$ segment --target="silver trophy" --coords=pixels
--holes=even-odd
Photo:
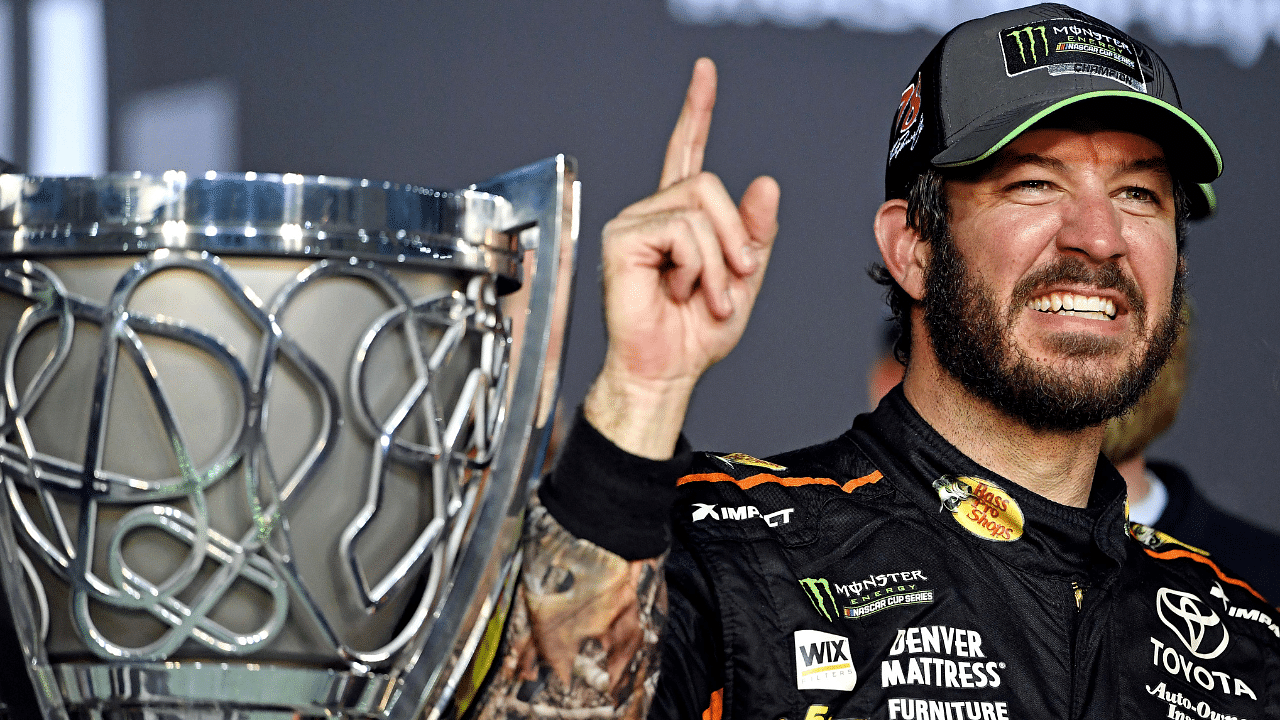
[[[0,642],[26,673],[0,678],[16,718],[24,701],[47,718],[436,718],[464,713],[494,657],[518,573],[520,532],[531,475],[539,468],[552,419],[573,270],[578,211],[575,162],[561,155],[456,191],[320,176],[207,173],[60,178],[0,175],[0,329],[4,391],[0,444]]]

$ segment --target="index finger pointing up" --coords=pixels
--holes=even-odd
[[[714,63],[708,58],[703,57],[696,61],[684,103],[667,148],[659,189],[663,189],[701,172],[716,94],[717,75]]]

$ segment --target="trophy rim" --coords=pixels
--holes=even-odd
[[[208,172],[197,175],[171,169],[162,173],[127,172],[90,176],[48,176],[0,174],[0,258],[146,254],[161,249],[204,251],[212,254],[312,259],[353,257],[394,264],[499,276],[504,291],[516,288],[521,276],[520,231],[509,202],[501,196],[474,189],[442,190],[417,185],[323,175]]]

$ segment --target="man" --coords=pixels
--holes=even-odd
[[[1219,509],[1199,492],[1185,471],[1175,463],[1147,458],[1146,448],[1170,427],[1176,419],[1189,374],[1190,312],[1184,308],[1185,330],[1179,339],[1168,362],[1143,398],[1125,414],[1108,422],[1102,450],[1125,480],[1128,492],[1130,520],[1147,526],[1193,548],[1204,551],[1221,566],[1240,572],[1253,588],[1273,603],[1280,597],[1280,573],[1277,568],[1280,551],[1280,537]]]
[[[964,23],[943,39],[912,77],[894,116],[883,203],[873,223],[884,264],[877,274],[904,331],[897,347],[908,363],[903,385],[836,440],[763,461],[743,455],[690,454],[678,435],[692,391],[704,370],[731,350],[745,326],[775,237],[779,187],[770,177],[754,180],[737,205],[702,164],[715,90],[714,66],[699,60],[666,156],[659,192],[625,209],[603,232],[606,361],[531,516],[526,569],[500,681],[516,689],[489,707],[548,716],[640,716],[652,692],[651,717],[868,718],[1044,718],[1259,717],[1280,714],[1280,620],[1247,586],[1197,553],[1128,530],[1123,480],[1098,455],[1106,420],[1129,408],[1157,373],[1179,332],[1185,218],[1207,213],[1220,159],[1209,136],[1180,109],[1169,71],[1152,51],[1113,27],[1062,5],[1041,5]],[[650,647],[666,616],[660,659]],[[669,607],[655,588],[666,578]],[[657,557],[672,546],[660,573]]]

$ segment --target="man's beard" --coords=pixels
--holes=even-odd
[[[1024,278],[1015,286],[1009,306],[1002,311],[986,286],[970,272],[948,236],[933,240],[932,256],[925,280],[926,290],[922,301],[926,327],[938,362],[970,392],[992,403],[997,409],[1036,430],[1073,431],[1100,424],[1125,412],[1142,396],[1168,358],[1181,330],[1180,313],[1184,295],[1184,271],[1180,262],[1175,278],[1171,307],[1143,347],[1142,339],[1127,349],[1123,341],[1084,334],[1065,334],[1051,340],[1054,350],[1066,357],[1061,368],[1039,366],[1012,342],[1012,325],[1028,301],[1056,282],[1073,282],[1106,289],[1115,289],[1124,294],[1137,327],[1145,327],[1146,306],[1134,281],[1123,274],[1114,262],[1092,269],[1076,258],[1065,258]],[[1129,354],[1129,364],[1115,375],[1081,374],[1080,360],[1120,352]]]

